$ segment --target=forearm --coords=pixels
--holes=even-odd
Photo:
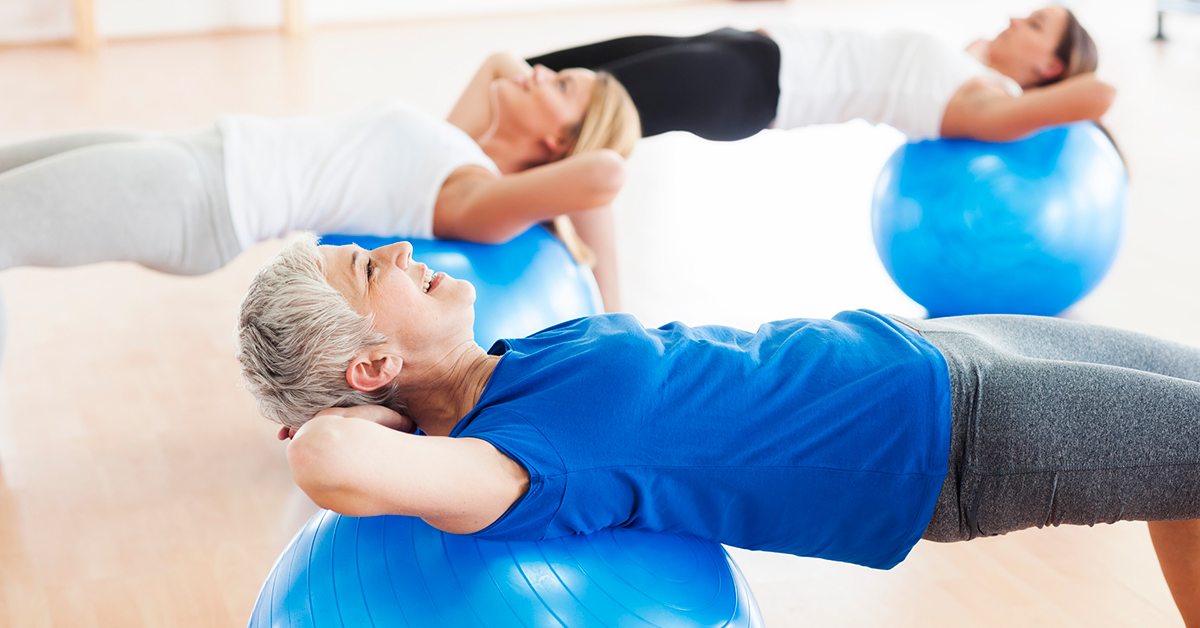
[[[487,127],[491,118],[491,84],[498,79],[532,73],[532,69],[524,61],[506,53],[496,53],[489,57],[481,66],[466,87],[447,118],[450,123],[463,129],[473,136],[483,132]]]
[[[619,278],[618,273],[614,219],[611,205],[599,208],[578,212],[570,216],[579,236],[595,254],[596,260],[592,270],[598,284],[606,313],[621,311]]]
[[[472,175],[468,177],[448,179],[435,205],[434,232],[438,238],[450,238],[489,243],[505,242],[533,225],[563,215],[609,205],[624,183],[623,159],[613,151],[599,150],[503,177]]]
[[[1019,97],[1008,96],[987,85],[979,84],[965,86],[948,104],[943,119],[941,133],[943,137],[960,137],[991,141],[1010,141],[1018,139],[1043,127],[1083,120],[1097,120],[1111,107],[1116,89],[1088,74],[1074,77],[1048,87],[1031,89]]]

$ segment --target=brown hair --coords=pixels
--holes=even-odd
[[[1079,74],[1094,72],[1098,64],[1098,51],[1095,43],[1070,9],[1065,9],[1067,14],[1067,22],[1063,35],[1055,52],[1055,56],[1063,64],[1063,71],[1056,77],[1044,81],[1041,85],[1049,85]]]

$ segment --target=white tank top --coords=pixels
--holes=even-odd
[[[447,122],[399,102],[386,102],[352,113],[274,119],[248,115],[224,115],[216,121],[224,140],[225,176],[231,214],[240,244],[244,249],[261,240],[283,236],[297,230],[309,230],[319,234],[344,233],[363,235],[433,238],[433,208],[446,177],[464,165],[479,165],[499,175],[498,169],[469,135]]]
[[[888,124],[914,140],[939,138],[943,116],[949,100],[964,83],[975,76],[986,76],[998,82],[1013,96],[1021,96],[1022,90],[1017,82],[983,65],[964,51],[953,49],[930,35],[900,31],[881,34],[818,31],[792,26],[771,29],[769,35],[780,47],[780,95],[774,128],[788,129],[814,124],[838,123],[861,118],[873,124]]]

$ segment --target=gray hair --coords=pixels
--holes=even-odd
[[[365,349],[385,343],[387,337],[373,329],[371,317],[357,313],[342,294],[328,283],[324,273],[324,260],[316,246],[316,237],[306,233],[288,243],[278,255],[259,271],[252,281],[241,306],[236,332],[237,358],[241,366],[244,387],[257,398],[259,412],[267,418],[290,427],[298,427],[324,408],[374,404],[394,407],[395,386],[385,386],[375,391],[365,392],[354,389],[347,383],[346,372],[352,359]]]

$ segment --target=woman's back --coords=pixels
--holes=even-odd
[[[530,489],[501,519],[478,534],[493,538],[536,539],[585,532],[611,526],[691,533],[735,546],[822,557],[888,568],[903,558],[922,533],[945,476],[949,422],[949,386],[945,363],[930,345],[881,316],[867,312],[845,312],[832,321],[789,320],[766,324],[754,334],[726,327],[691,328],[677,323],[648,330],[630,316],[612,315],[575,320],[523,339],[501,341],[492,350],[504,354],[478,404],[450,435],[484,439],[530,471]]]

